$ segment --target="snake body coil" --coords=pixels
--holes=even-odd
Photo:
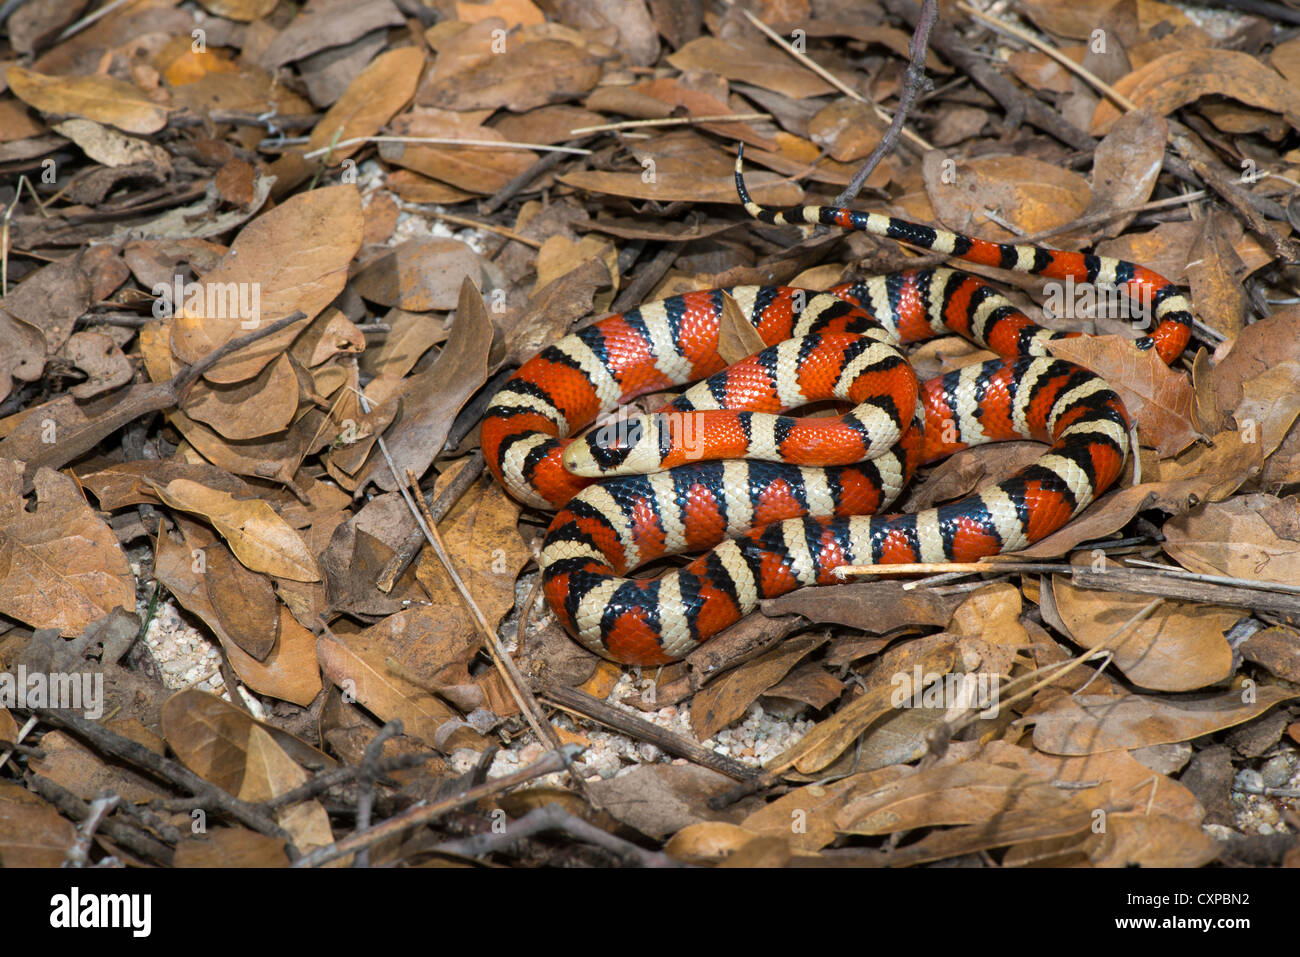
[[[1076,365],[1048,357],[1044,343],[1077,335],[1040,328],[985,281],[956,270],[938,267],[888,274],[819,293],[779,286],[742,286],[676,296],[613,315],[557,342],[523,365],[495,397],[480,431],[486,461],[498,480],[522,502],[558,510],[540,556],[545,595],[566,628],[590,649],[617,662],[650,665],[676,660],[771,597],[804,585],[837,582],[832,570],[846,564],[967,561],[1024,547],[1060,528],[1117,480],[1129,450],[1129,418],[1118,395],[1100,377]],[[774,212],[752,202],[744,186],[737,157],[736,185],[748,213],[769,224],[826,224],[893,238],[970,262],[1118,290],[1150,303],[1158,326],[1136,344],[1171,362],[1184,350],[1192,330],[1188,303],[1172,283],[1145,268],[1122,260],[1031,246],[987,242],[877,214],[813,205]],[[897,496],[918,466],[972,445],[1023,437],[1050,443],[1047,453],[1012,477],[950,504],[905,515],[875,515]],[[950,331],[1006,356],[919,384],[897,347]],[[717,352],[724,291],[733,298],[769,348],[728,368]],[[655,415],[632,417],[575,440],[569,437],[636,395],[697,382]],[[666,555],[708,549],[687,565],[649,580],[624,577],[638,566]],[[836,418],[793,418],[780,413],[825,397],[856,403]]]

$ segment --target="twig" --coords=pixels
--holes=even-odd
[[[609,308],[616,312],[622,311],[634,304],[643,301],[650,290],[665,274],[679,255],[681,250],[676,244],[668,243],[663,245],[650,262],[640,268],[637,273],[616,298]]]
[[[539,241],[522,235],[508,228],[448,213],[438,210],[429,210],[421,207],[422,214],[459,225],[491,232],[539,250],[543,244]]]
[[[1109,98],[1127,113],[1138,109],[1137,105],[1089,70],[1062,53],[1055,47],[1043,41],[1016,25],[985,14],[961,0],[957,0],[956,7],[967,13],[991,28],[1016,38],[1032,46],[1084,80]]]
[[[486,215],[492,214],[544,173],[559,165],[567,154],[559,152],[547,152],[527,169],[513,178],[481,205],[480,212]],[[562,144],[567,148],[576,148],[594,137],[581,137]]]
[[[209,123],[245,126],[256,126],[268,129],[306,129],[317,126],[323,114],[268,115],[241,111],[221,110],[212,110],[203,114],[180,112],[172,114],[168,119],[168,126],[180,128],[205,125]]]
[[[742,122],[773,119],[770,113],[732,113],[726,114],[703,116],[669,117],[635,120],[570,129],[570,136],[645,127],[659,127],[681,125],[694,125],[721,122]]]
[[[381,757],[384,743],[388,740],[402,733],[404,725],[400,719],[392,719],[385,724],[366,746],[357,774],[358,794],[356,813],[356,828],[361,831],[370,827],[373,806],[374,786],[380,774],[378,764]],[[370,867],[369,848],[368,846],[358,852],[354,859],[353,867],[366,868]]]
[[[486,832],[436,845],[429,850],[434,853],[476,858],[504,850],[521,841],[540,833],[558,831],[572,838],[598,847],[631,864],[644,867],[682,867],[687,866],[661,852],[651,851],[618,837],[567,812],[561,805],[552,803],[536,808],[517,820],[509,823],[503,832]]]
[[[868,100],[855,90],[848,86],[801,51],[797,49],[786,39],[748,10],[741,7],[740,12],[756,27],[788,54],[848,97],[871,108],[880,119],[893,123],[893,118],[888,111]],[[930,151],[934,147],[917,134],[909,130],[904,130],[904,135],[922,150]],[[729,6],[734,4],[734,0],[724,0]]]
[[[557,152],[575,155],[591,155],[592,151],[580,148],[531,143],[438,137],[381,136],[377,135],[351,138],[302,154],[303,160],[308,160],[327,154],[333,150],[366,143],[392,143],[494,148]]]
[[[259,807],[239,799],[202,778],[178,763],[166,758],[137,742],[119,735],[93,721],[50,708],[32,708],[32,713],[44,722],[74,733],[108,754],[150,771],[162,779],[187,790],[204,806],[224,812],[236,820],[261,833],[291,842],[292,838],[286,831],[264,814]]]
[[[1000,104],[1010,117],[1022,117],[1027,122],[1073,147],[1091,153],[1097,143],[1089,134],[1075,126],[1050,107],[1016,86],[1012,81],[975,55],[966,41],[942,23],[937,23],[932,32],[931,45],[951,63],[965,72]],[[920,21],[921,7],[913,0],[884,0],[886,8],[915,26]]]
[[[512,696],[539,740],[546,743],[555,752],[561,747],[561,743],[524,678],[503,646],[495,630],[489,626],[486,618],[473,595],[457,571],[442,541],[436,524],[428,513],[412,472],[408,469],[407,474],[410,485],[415,488],[417,495],[412,497],[404,485],[399,486],[409,506],[416,504],[422,514],[420,521],[437,558],[450,578],[484,641],[484,645]],[[585,792],[581,779],[575,777],[575,783]]]
[[[67,27],[57,36],[56,41],[61,42],[88,26],[89,26],[126,4],[130,0],[113,0],[109,3],[75,22]]]
[[[68,849],[62,867],[67,868],[84,868],[90,864],[90,852],[95,833],[108,815],[115,809],[121,799],[119,795],[113,794],[95,798],[88,806],[86,812],[77,827],[77,837]]]
[[[369,829],[356,831],[346,838],[331,845],[315,849],[292,863],[292,867],[316,867],[355,852],[416,826],[430,822],[450,811],[476,802],[547,774],[568,769],[574,757],[585,749],[575,745],[565,745],[558,749],[548,752],[536,762],[518,772],[494,779],[460,793],[431,804],[422,802]]]
[[[871,174],[883,158],[893,147],[904,127],[904,123],[918,95],[926,84],[925,70],[927,45],[931,30],[938,17],[937,0],[922,0],[921,11],[910,42],[909,52],[910,56],[897,109],[885,133],[860,169],[856,171],[847,187],[835,198],[833,206],[845,206],[856,197]]]
[[[320,772],[298,787],[269,799],[262,804],[270,813],[315,797],[334,788],[354,781],[360,774],[360,766],[344,766],[328,771]],[[412,754],[399,754],[375,762],[376,773],[381,776],[393,771],[416,767],[439,757],[437,752],[428,751]]]
[[[163,866],[171,866],[173,858],[173,849],[139,828],[113,817],[107,817],[99,825],[99,829],[114,842],[138,857],[155,862]],[[27,775],[27,784],[37,794],[71,819],[85,820],[90,812],[90,805],[49,778],[35,773]],[[126,802],[118,804],[117,813],[126,812],[130,804]]]
[[[576,689],[557,685],[545,688],[544,696],[567,710],[597,721],[632,737],[650,742],[662,750],[724,774],[736,780],[747,780],[760,776],[761,771],[705,747],[694,741],[609,705]]]
[[[426,496],[429,511],[435,522],[441,521],[465,492],[482,473],[485,465],[481,449],[475,452],[448,485],[431,501],[432,496]],[[376,582],[376,587],[385,594],[391,591],[397,580],[409,565],[425,541],[424,533],[418,523],[381,572]]]

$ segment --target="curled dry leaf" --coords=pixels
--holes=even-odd
[[[64,352],[70,362],[87,375],[87,381],[79,383],[69,390],[73,396],[79,399],[87,399],[118,388],[130,381],[134,373],[134,366],[110,336],[98,332],[82,331],[73,334],[64,347]]]
[[[135,607],[135,583],[125,554],[112,530],[92,510],[70,478],[45,467],[35,473],[36,509],[28,512],[22,493],[22,463],[0,458],[0,611],[38,628],[57,628],[64,637],[79,636],[85,627],[120,606],[129,610]]]
[[[1191,695],[1185,698],[1161,698],[1128,694],[1118,695],[1060,695],[1032,714],[1035,725],[1032,742],[1036,748],[1049,754],[1080,755],[1188,740],[1242,723],[1263,713],[1279,702],[1296,698],[1300,693],[1273,686],[1256,687],[1253,682],[1243,681],[1230,690],[1216,694]]]
[[[242,681],[258,693],[292,702],[306,708],[323,687],[315,657],[315,637],[294,618],[287,608],[277,607],[278,624],[272,627],[279,633],[275,644],[262,661],[245,652],[226,632],[208,594],[203,571],[208,552],[219,545],[212,533],[202,526],[180,517],[178,523],[185,537],[183,542],[177,542],[167,535],[159,536],[154,562],[154,574],[185,609],[200,619],[219,640],[231,666]]]
[[[1224,96],[1280,114],[1294,128],[1300,128],[1300,92],[1254,57],[1242,51],[1222,49],[1192,48],[1161,56],[1112,84],[1115,89],[1141,107],[1158,114],[1167,114],[1204,96]],[[1089,131],[1094,135],[1104,135],[1119,119],[1119,109],[1108,99],[1102,98],[1094,112]]]
[[[186,479],[174,479],[163,486],[154,484],[155,491],[166,505],[203,516],[221,534],[240,561],[250,569],[297,581],[320,581],[320,574],[314,558],[299,535],[263,500],[238,500],[229,494]]]
[[[400,394],[402,403],[401,415],[387,431],[386,442],[401,482],[406,482],[405,470],[409,468],[421,476],[440,452],[457,413],[487,378],[488,356],[494,330],[481,296],[469,278],[465,277],[462,283],[455,317],[448,340],[437,360],[426,370],[403,380]],[[372,482],[385,491],[396,490],[395,479],[383,458],[372,456],[368,467],[359,478],[359,483]]]
[[[1221,681],[1232,675],[1233,655],[1224,633],[1241,617],[1240,609],[1178,601],[1166,600],[1150,616],[1115,635],[1132,617],[1153,600],[1151,596],[1109,591],[1097,591],[1076,587],[1060,574],[1052,578],[1054,602],[1070,637],[1088,650],[1104,647],[1114,652],[1116,665],[1136,686],[1168,692],[1192,691]]]
[[[6,79],[14,94],[29,105],[44,113],[67,114],[114,126],[125,132],[146,135],[161,130],[167,121],[167,109],[148,98],[142,90],[128,82],[104,75],[82,76],[49,76],[15,65],[6,70]]]

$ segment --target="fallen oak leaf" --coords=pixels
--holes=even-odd
[[[151,482],[155,492],[168,506],[200,515],[207,519],[226,541],[237,558],[249,569],[296,581],[313,582],[321,578],[315,559],[297,532],[263,500],[236,499],[231,495],[186,479],[175,479],[163,486]]]
[[[10,66],[5,77],[14,94],[30,106],[44,113],[69,114],[111,125],[128,133],[149,134],[159,131],[166,125],[168,109],[150,100],[136,85],[108,76],[50,76],[17,66]]]

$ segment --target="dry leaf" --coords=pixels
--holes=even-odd
[[[236,556],[249,569],[297,581],[319,581],[320,575],[314,558],[299,535],[263,500],[238,500],[229,494],[186,479],[174,479],[164,486],[154,485],[156,492],[166,505],[204,516],[225,539]]]
[[[119,79],[103,75],[85,76],[49,76],[14,65],[6,70],[6,79],[14,94],[34,108],[47,113],[67,114],[114,126],[125,132],[146,135],[159,131],[167,123],[167,110],[147,97],[138,87]]]

